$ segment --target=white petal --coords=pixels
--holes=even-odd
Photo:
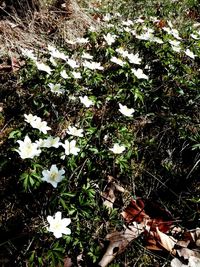
[[[49,223],[50,225],[54,220],[55,219],[51,216],[47,216],[47,220]]]
[[[71,223],[71,219],[69,218],[63,218],[62,220],[62,224],[65,228],[67,226]]]
[[[47,182],[51,183],[51,185],[55,188],[57,188],[57,182],[55,181],[49,181]]]
[[[54,164],[53,164],[50,169],[50,173],[51,172],[53,171],[58,172],[58,169],[56,165]]]
[[[61,238],[62,237],[62,233],[59,231],[54,231],[53,233],[56,238]]]
[[[62,230],[63,234],[68,235],[72,234],[71,233],[71,230],[68,228],[66,228]]]
[[[55,219],[60,221],[62,216],[62,214],[59,210],[57,213],[56,211],[55,218]]]

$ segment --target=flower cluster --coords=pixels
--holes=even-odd
[[[42,119],[40,117],[32,115],[33,114],[24,114],[25,120],[27,122],[34,128],[38,129],[41,132],[45,134],[47,134],[47,131],[50,130],[51,130],[51,128],[47,126],[47,122],[46,121],[42,121]]]

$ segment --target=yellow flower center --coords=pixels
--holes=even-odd
[[[50,175],[52,180],[56,180],[57,176],[57,172],[52,172],[51,175]]]

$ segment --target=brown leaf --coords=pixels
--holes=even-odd
[[[194,242],[195,242],[196,246],[200,247],[200,228],[195,229],[194,231],[190,231],[191,237]]]
[[[157,233],[153,231],[150,232],[148,231],[143,232],[145,233],[146,243],[145,247],[148,249],[153,250],[159,251],[163,250],[163,248],[158,241],[159,240],[158,235]]]
[[[15,72],[19,70],[20,69],[20,65],[17,59],[18,58],[12,57],[11,60],[11,64],[13,72]]]
[[[200,265],[200,258],[199,257],[191,256],[189,259],[188,265],[192,267],[199,267]]]
[[[113,207],[113,205],[116,199],[116,193],[119,192],[123,192],[126,190],[123,187],[118,185],[116,179],[115,181],[114,177],[108,175],[108,183],[105,188],[101,195],[102,196],[104,200],[103,205],[110,209],[114,208]]]
[[[161,29],[164,27],[166,27],[166,21],[165,21],[161,19],[155,23],[156,26]]]
[[[71,267],[73,263],[72,262],[71,258],[67,257],[64,259],[64,267]]]
[[[179,240],[178,242],[177,240],[176,246],[179,246],[185,248],[183,247],[187,248],[190,242],[190,240]]]
[[[106,236],[106,239],[110,241],[109,245],[103,257],[99,263],[99,266],[104,267],[106,267],[109,263],[113,261],[116,256],[117,255],[123,252],[130,243],[130,242],[138,237],[144,230],[145,225],[143,223],[139,224],[135,222],[128,228],[126,226],[125,230],[120,232],[116,231]]]
[[[174,246],[176,245],[177,241],[176,239],[171,236],[166,235],[166,234],[161,232],[157,227],[156,230],[156,231],[160,240],[160,243],[164,249],[165,248],[168,251],[173,254],[175,253]]]
[[[161,232],[168,232],[172,225],[172,217],[170,213],[166,210],[161,207],[157,203],[153,202],[149,202],[145,203],[142,199],[139,198],[135,200],[132,199],[130,203],[122,213],[123,218],[125,219],[127,223],[129,223],[133,221],[139,222],[143,221],[144,218],[148,219],[148,223],[151,229],[150,230],[155,232],[157,227]]]
[[[134,221],[139,223],[143,221],[145,220],[143,219],[149,219],[149,216],[145,213],[144,208],[144,202],[140,199],[134,200],[132,199],[130,203],[124,210],[121,214],[127,223],[133,222]]]

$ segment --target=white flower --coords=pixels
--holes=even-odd
[[[73,95],[69,95],[68,98],[70,101],[76,101],[76,97]]]
[[[117,52],[123,57],[128,57],[129,55],[128,51],[124,50],[123,47],[120,47],[116,49],[116,53]]]
[[[163,27],[162,29],[168,33],[169,34],[173,35],[174,37],[175,38],[181,40],[181,37],[179,35],[178,30],[172,28],[172,24],[170,24],[170,28],[168,27]]]
[[[67,130],[67,132],[70,136],[71,135],[79,137],[83,137],[83,129],[78,129],[75,127],[69,126]]]
[[[85,60],[83,63],[83,66],[92,70],[97,70],[95,69],[102,70],[104,69],[103,66],[101,66],[99,62],[90,62]]]
[[[91,100],[86,96],[82,97],[80,96],[79,98],[82,104],[83,104],[87,107],[89,107],[94,104],[92,100]]]
[[[66,61],[69,66],[73,68],[78,68],[79,66],[79,65],[76,61],[72,59],[69,59]]]
[[[123,145],[121,146],[117,143],[115,143],[113,147],[113,148],[108,149],[111,151],[115,154],[120,154],[126,149]]]
[[[89,32],[96,32],[96,27],[95,27],[92,25],[88,28]]]
[[[122,15],[118,12],[117,11],[114,15],[116,16],[114,17],[122,17]]]
[[[106,143],[109,137],[109,135],[105,135],[103,139]]]
[[[24,56],[29,58],[34,61],[37,61],[37,57],[34,55],[33,50],[30,50],[21,48],[22,53]]]
[[[115,42],[116,36],[117,35],[112,35],[109,33],[106,34],[108,35],[103,35],[104,38],[108,45],[110,45]]]
[[[60,74],[62,77],[62,78],[66,79],[70,78],[66,72],[66,70],[62,70],[60,73]]]
[[[31,115],[33,114],[26,115],[28,114],[24,114],[25,118],[26,118],[25,121],[27,121],[32,127],[37,129],[45,134],[46,134],[48,130],[51,130],[51,128],[47,126],[47,122],[46,121],[42,121],[40,117],[36,116]]]
[[[144,40],[148,40],[152,41],[154,37],[153,33],[154,31],[153,29],[145,27],[143,27],[143,31],[144,30],[146,31],[140,35],[137,35],[137,33],[135,37],[138,39]]]
[[[68,44],[72,45],[76,44],[76,41],[67,39],[65,40]]]
[[[65,155],[71,155],[69,154],[77,155],[80,150],[80,149],[76,147],[76,141],[74,140],[70,141],[70,142],[67,140],[66,139],[64,144],[62,144],[62,145],[65,150]]]
[[[194,34],[190,34],[190,35],[193,39],[198,40],[200,39],[200,35]]]
[[[176,52],[180,52],[181,51],[181,47],[177,46],[172,46],[172,48],[171,46],[172,50]]]
[[[47,131],[50,130],[51,130],[51,128],[47,126],[47,122],[46,121],[42,121],[41,118],[38,118],[32,125],[32,127],[38,129],[39,131],[45,133],[43,134],[47,134]]]
[[[43,170],[42,173],[43,177],[40,179],[43,181],[45,181],[49,183],[55,188],[56,188],[58,183],[62,181],[64,178],[63,174],[65,173],[64,169],[58,170],[57,166],[54,164],[53,164],[50,169],[51,170]]]
[[[138,52],[137,54],[133,54],[131,53],[127,55],[129,62],[135,64],[141,64],[141,57],[140,59]]]
[[[139,17],[140,18],[135,19],[134,22],[139,23],[143,23],[144,21],[144,19],[143,19]]]
[[[116,26],[112,23],[107,23],[106,26],[108,28],[114,28]],[[119,30],[119,29],[118,28],[118,30]]]
[[[37,119],[38,117],[34,115],[30,114],[26,115],[28,114],[24,114],[25,120],[26,122],[32,125]]]
[[[135,112],[135,109],[134,108],[130,108],[130,109],[125,105],[123,105],[119,103],[119,107],[120,107],[119,111],[124,115],[128,117],[132,117],[134,112]]]
[[[200,25],[200,23],[198,22],[194,23],[193,26],[194,28],[198,28]]]
[[[63,88],[62,90],[61,88],[61,84],[55,84],[49,83],[48,85],[52,93],[54,93],[58,95],[65,93],[64,92]]]
[[[89,42],[88,38],[77,38],[76,41],[76,43],[83,44],[85,44]]]
[[[19,154],[22,159],[29,158],[34,158],[35,156],[39,156],[41,152],[41,150],[39,149],[37,144],[36,143],[32,143],[31,139],[30,139],[27,134],[24,140],[24,141],[19,140],[17,141],[19,144],[20,145],[18,150],[16,150]]]
[[[68,228],[66,227],[71,223],[71,219],[69,218],[65,218],[61,219],[62,215],[61,212],[56,212],[55,216],[47,216],[47,220],[50,225],[47,229],[49,232],[53,232],[54,236],[57,238],[63,237],[62,236],[62,234],[69,235],[71,234],[71,230]]]
[[[35,63],[38,69],[39,70],[43,71],[49,74],[50,75],[52,71],[52,70],[49,66],[43,63],[40,63],[36,61]]]
[[[50,55],[55,58],[56,58],[65,60],[69,57],[66,55],[62,52],[58,51],[55,47],[48,45],[48,50],[50,51]]]
[[[39,131],[45,133],[43,134],[47,134],[47,131],[50,130],[51,130],[51,128],[47,126],[47,122],[46,121],[42,121],[41,118],[37,117],[37,118],[31,125],[32,127],[38,129]]]
[[[72,71],[71,73],[75,79],[81,79],[82,77],[80,72]]]
[[[179,47],[180,45],[180,41],[174,40],[169,40],[169,43],[173,46]]]
[[[181,40],[182,39],[179,35],[178,30],[174,29],[173,30],[172,28],[171,33],[176,39]]]
[[[38,147],[43,148],[41,147],[46,147],[46,139],[41,139],[40,137],[40,139],[35,141],[35,143],[36,143]]]
[[[169,34],[171,34],[171,29],[168,27],[163,27],[162,29]]]
[[[111,16],[108,12],[104,17],[103,15],[103,20],[108,22],[109,21],[110,21],[112,17]]]
[[[138,68],[137,70],[135,69],[131,69],[132,73],[139,79],[147,79],[148,81],[148,76],[145,74],[144,74],[142,69]]]
[[[126,28],[125,26],[124,31],[129,33],[130,32],[132,31],[131,28],[127,27]]]
[[[86,53],[84,52],[81,57],[85,59],[93,59],[93,56],[88,53]]]
[[[151,40],[155,37],[154,36],[151,32],[146,31],[148,32],[142,33],[144,34],[138,35],[136,33],[135,37],[138,39],[143,40]]]
[[[137,36],[137,34],[136,30],[132,30],[131,33],[133,36]]]
[[[113,57],[109,60],[112,60],[110,61],[121,66],[124,66],[125,62],[122,60],[116,57]]]
[[[53,66],[56,67],[57,65],[57,63],[55,59],[51,56],[50,59],[49,59]]]
[[[188,49],[186,49],[185,54],[191,58],[194,59],[196,55],[190,50]]]
[[[173,28],[173,25],[171,21],[169,19],[167,22],[170,28]]]
[[[155,42],[159,44],[163,44],[164,43],[162,39],[157,37],[153,37],[152,40],[154,42]]]
[[[130,26],[133,25],[133,21],[129,20],[125,21],[122,21],[122,25],[126,26]]]
[[[158,18],[154,16],[150,16],[150,18],[154,23],[159,22],[160,22],[160,18],[159,20]],[[175,1],[176,1],[177,0],[175,0]]]
[[[55,137],[55,138],[51,136],[50,136],[46,139],[39,139],[39,141],[37,141],[39,146],[42,147],[48,148],[53,147],[58,148],[61,144],[60,139],[59,137]]]

